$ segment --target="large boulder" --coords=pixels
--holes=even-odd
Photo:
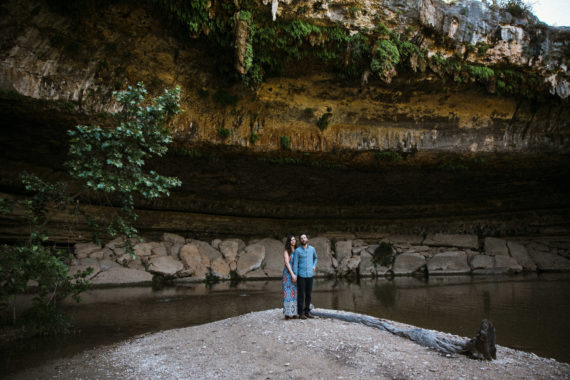
[[[352,254],[352,240],[346,240],[344,241],[337,241],[335,244],[335,256],[338,262],[342,264],[343,260],[346,258],[350,258]]]
[[[348,256],[343,259],[339,266],[338,274],[341,276],[347,276],[351,274],[355,274],[357,271],[360,265],[361,261],[361,257],[357,255],[358,256]]]
[[[211,262],[221,256],[221,252],[215,249],[208,243],[203,241],[191,239],[189,239],[188,242],[196,246],[201,255],[203,255],[207,257],[210,261]]]
[[[110,259],[114,255],[112,250],[111,250],[107,248],[103,248],[92,252],[87,256],[90,258],[96,259],[100,260],[105,259]]]
[[[92,269],[92,272],[86,277],[87,281],[92,279],[96,276],[102,271],[100,267],[97,263],[94,264],[82,264],[74,265],[69,267],[69,276],[72,276],[78,273],[86,270],[90,268]]]
[[[168,251],[168,255],[178,258],[181,249],[185,243],[179,244],[181,243],[175,243],[167,247]]]
[[[125,246],[127,242],[125,238],[123,237],[119,237],[112,240],[105,245],[105,248],[107,248],[113,251],[116,256],[121,256],[125,254],[126,253]],[[140,242],[135,238],[130,238],[130,242],[133,246],[135,245]]]
[[[467,257],[465,252],[459,251],[447,251],[435,255],[428,261],[427,266],[428,272],[430,275],[445,274],[464,274],[470,272],[471,268],[467,262]]]
[[[423,255],[413,252],[408,252],[396,256],[393,265],[392,270],[395,275],[400,275],[411,274],[417,271],[427,263]]]
[[[517,262],[517,263],[521,265],[524,271],[536,271],[537,268],[536,265],[528,253],[526,248],[521,244],[515,242],[509,241],[507,244],[510,254]]]
[[[98,264],[102,271],[106,271],[112,268],[119,267],[121,267],[121,265],[120,265],[114,261],[107,259],[102,259],[104,260],[100,260]]]
[[[171,256],[159,256],[155,257],[151,257],[148,263],[147,269],[149,272],[165,276],[175,276],[176,274],[184,269],[184,265],[182,263]]]
[[[245,248],[245,244],[242,240],[238,239],[225,239],[219,244],[219,249],[226,260],[230,265],[237,262],[237,258],[241,251]]]
[[[315,248],[317,255],[318,259],[317,266],[317,272],[315,275],[319,275],[330,276],[335,274],[336,272],[334,263],[335,261],[331,251],[331,243],[329,239],[324,237],[318,237],[310,239],[309,244]]]
[[[101,272],[91,280],[91,284],[96,285],[130,285],[152,283],[153,275],[145,271],[121,267],[113,267],[105,271]]]
[[[220,256],[211,263],[210,272],[212,276],[222,279],[230,279],[230,269],[228,264],[222,256]]]
[[[247,273],[260,268],[263,261],[265,257],[265,249],[264,245],[259,244],[255,243],[246,247],[244,252],[240,254],[237,264],[237,272],[238,276],[242,277]]]
[[[474,270],[490,270],[494,268],[494,259],[492,256],[486,255],[476,255],[470,259],[470,265],[473,271]]]
[[[388,242],[393,244],[408,245],[418,245],[422,244],[423,240],[424,240],[422,236],[418,235],[389,235],[389,236],[383,239],[383,241]]]
[[[506,273],[520,273],[523,269],[522,267],[513,257],[500,255],[495,257],[495,270]]]
[[[76,258],[79,259],[87,258],[93,252],[101,250],[100,246],[92,242],[87,242],[89,243],[79,243],[75,244],[74,249],[74,253]]]
[[[359,270],[360,275],[365,276],[376,276],[377,274],[376,267],[373,262],[372,260],[372,256],[368,251],[364,250],[360,252],[360,259],[361,259],[360,263]]]
[[[485,237],[484,242],[485,254],[492,256],[509,256],[509,252],[506,241],[502,239],[491,237]]]
[[[255,242],[265,247],[265,258],[262,267],[264,271],[268,277],[276,278],[280,278],[282,276],[284,265],[283,253],[284,251],[284,244],[278,240],[274,239],[266,238]]]
[[[249,279],[267,279],[268,277],[267,275],[261,267],[259,268],[254,270],[246,273],[243,276],[244,278]]]
[[[210,259],[199,249],[195,243],[188,243],[183,246],[180,251],[179,255],[182,262],[185,270],[184,275],[191,275],[197,278],[205,279],[208,272],[209,274]]]
[[[171,233],[164,233],[162,236],[162,241],[167,242],[174,244],[184,245],[186,243],[185,238],[179,235]]]
[[[478,239],[476,235],[450,234],[445,234],[437,233],[435,234],[431,234],[427,236],[423,243],[424,245],[433,246],[457,247],[478,249]]]
[[[149,242],[147,243],[140,243],[135,245],[134,248],[135,255],[138,256],[142,257],[149,256],[153,255],[153,249],[160,247],[164,248],[164,247],[161,243],[155,242]]]
[[[558,255],[553,254],[548,252],[540,251],[533,249],[528,249],[528,253],[537,266],[538,270],[543,271],[570,271],[570,260]]]

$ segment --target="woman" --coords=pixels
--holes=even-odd
[[[291,264],[296,246],[296,238],[291,234],[287,239],[283,255],[285,267],[284,267],[282,279],[283,293],[283,312],[286,319],[296,318],[297,314],[297,297],[296,286],[297,276],[292,272]]]

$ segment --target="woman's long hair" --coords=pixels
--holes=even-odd
[[[294,246],[291,245],[291,240],[296,237],[293,235],[289,235],[286,241],[285,246],[285,250],[291,255],[295,249],[296,247],[296,245]]]

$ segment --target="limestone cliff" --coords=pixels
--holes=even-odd
[[[567,66],[570,29],[549,27],[527,13],[519,17],[477,1],[459,1],[450,5],[439,1],[280,1],[271,8],[269,2],[208,2],[203,6],[208,16],[191,39],[185,30],[179,31],[170,13],[127,1],[114,6],[110,2],[84,3],[82,11],[63,11],[48,1],[6,1],[3,8],[0,88],[36,99],[65,101],[68,111],[91,115],[114,110],[111,91],[140,80],[155,90],[177,84],[183,86],[185,114],[173,125],[178,141],[188,146],[205,143],[239,146],[257,151],[280,150],[280,136],[290,136],[291,149],[303,151],[361,150],[530,151],[568,151],[568,105],[568,79]],[[261,82],[244,86],[234,78],[251,74],[264,49],[274,49],[289,26],[294,29],[284,49],[272,51],[287,63],[279,75],[260,63],[265,76]],[[234,40],[236,52],[230,55],[212,27],[221,21],[235,25],[226,39]],[[339,63],[303,50],[343,52]],[[383,48],[397,47],[398,63],[382,56]],[[250,34],[267,34],[268,45],[260,45]],[[218,70],[227,66],[238,70],[224,74]],[[229,137],[220,137],[220,127],[229,130]],[[269,20],[270,9],[276,9],[276,21]],[[333,33],[345,33],[343,39],[335,39]]]

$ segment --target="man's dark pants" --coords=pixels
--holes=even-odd
[[[298,308],[297,310],[299,315],[305,314],[306,315],[310,313],[311,296],[312,292],[313,282],[313,277],[306,278],[304,277],[297,277],[297,303]]]

